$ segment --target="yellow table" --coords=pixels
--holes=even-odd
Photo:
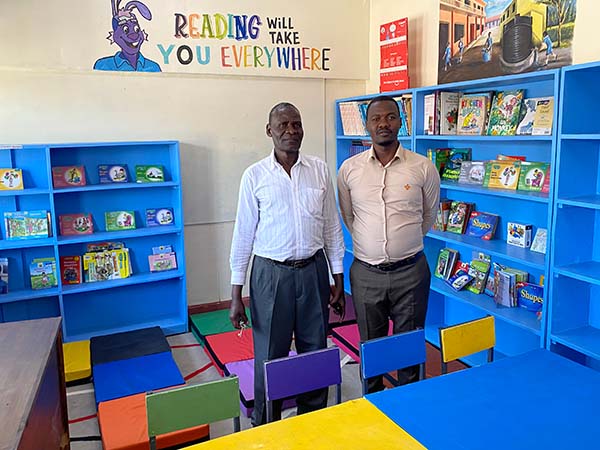
[[[207,442],[187,447],[184,450],[250,450],[254,449],[293,450],[323,450],[359,448],[363,450],[394,450],[421,450],[426,449],[368,401],[363,398],[306,414],[293,417],[215,439]]]

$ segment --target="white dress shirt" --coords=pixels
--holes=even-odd
[[[300,154],[296,164],[291,168],[291,178],[276,159],[273,151],[268,157],[250,166],[243,174],[240,187],[238,207],[230,255],[231,285],[244,285],[251,254],[278,261],[305,259],[312,256],[320,249],[324,249],[333,274],[343,273],[344,246],[341,226],[336,207],[332,182],[326,164],[318,158]]]

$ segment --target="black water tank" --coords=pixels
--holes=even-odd
[[[532,16],[517,16],[504,25],[502,39],[502,44],[503,60],[510,64],[521,62],[530,56],[533,47],[532,30]]]

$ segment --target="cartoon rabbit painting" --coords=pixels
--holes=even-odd
[[[136,16],[133,12],[136,8],[142,17],[147,20],[152,20],[152,15],[148,7],[142,2],[133,0],[126,3],[124,7],[120,6],[122,0],[111,0],[112,12],[112,29],[107,38],[111,44],[115,43],[122,49],[114,55],[98,59],[94,65],[94,70],[119,71],[160,72],[161,68],[157,63],[144,57],[141,52],[142,43],[147,40],[147,33],[141,29]]]

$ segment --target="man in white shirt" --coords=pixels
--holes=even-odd
[[[265,133],[272,138],[274,150],[268,157],[250,166],[242,176],[237,214],[230,257],[232,293],[230,319],[234,327],[239,328],[248,323],[241,295],[250,258],[254,254],[250,280],[250,302],[255,362],[254,384],[255,396],[252,423],[256,426],[265,422],[264,361],[287,356],[294,336],[297,353],[302,353],[327,347],[328,305],[343,317],[344,310],[343,267],[344,248],[341,227],[336,208],[333,187],[326,164],[318,158],[300,154],[300,148],[304,134],[300,114],[296,107],[288,103],[280,103],[271,110]],[[325,407],[327,403],[327,388],[297,396],[298,414]],[[281,402],[274,402],[274,418],[280,418]],[[336,286],[330,292],[328,263]]]

